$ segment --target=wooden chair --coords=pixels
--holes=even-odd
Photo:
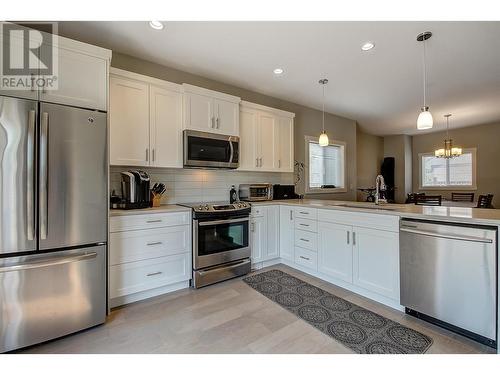
[[[441,206],[442,200],[442,196],[440,195],[433,195],[435,196],[427,195],[418,195],[417,197],[416,195],[415,205],[439,206]]]
[[[451,195],[451,201],[456,202],[474,202],[474,193],[464,193],[452,192]]]
[[[425,193],[408,193],[407,196],[405,203],[407,204],[411,203],[415,203],[417,198],[417,196],[425,196]]]
[[[492,203],[493,198],[493,194],[488,194],[486,195],[479,195],[479,196],[476,208],[493,208]]]

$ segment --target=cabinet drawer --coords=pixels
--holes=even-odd
[[[254,217],[261,217],[265,215],[266,211],[267,208],[263,206],[252,206],[251,209],[251,216]]]
[[[191,218],[191,212],[174,212],[172,213],[157,213],[138,215],[133,214],[129,216],[116,216],[110,217],[110,232],[117,232],[129,230],[151,229],[155,228],[190,224]]]
[[[301,230],[309,231],[312,232],[317,233],[317,223],[319,223],[315,220],[305,219],[300,217],[295,220],[295,228]]]
[[[191,227],[187,225],[179,226],[121,232],[110,233],[110,254],[109,263],[113,265],[171,255],[183,253],[190,253],[191,249]]]
[[[317,234],[315,233],[310,232],[298,229],[296,229],[295,232],[295,246],[297,246],[308,249],[312,251],[317,251]]]
[[[317,270],[317,253],[300,247],[295,247],[295,263],[302,266],[315,270]]]
[[[155,288],[190,279],[191,257],[189,252],[184,254],[180,254],[141,261],[111,266],[109,275],[110,281],[110,298],[115,298]]]
[[[317,220],[317,210],[316,208],[304,207],[299,207],[295,208],[295,216],[298,218],[304,218],[313,220]]]

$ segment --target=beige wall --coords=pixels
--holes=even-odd
[[[367,188],[375,186],[375,180],[380,170],[384,155],[384,139],[379,136],[369,134],[362,131],[358,125],[357,132],[357,186],[360,188]],[[361,192],[357,192],[357,200],[362,201],[366,200],[366,194]]]
[[[310,108],[220,82],[157,64],[119,53],[113,52],[112,66],[118,68],[154,77],[176,83],[187,83],[241,97],[244,100],[296,113],[294,124],[295,159],[304,163],[304,151],[305,143],[304,136],[319,136],[321,129],[321,111]],[[325,115],[325,126],[329,137],[346,142],[347,166],[346,165],[348,193],[324,194],[308,195],[308,197],[315,197],[336,199],[355,200],[356,196],[356,121],[330,114]],[[303,186],[299,186],[298,193],[303,193]],[[266,175],[262,173],[262,182],[266,181]]]
[[[495,195],[493,204],[497,207],[500,207],[500,123],[454,129],[450,131],[450,136],[453,140],[454,145],[466,148],[477,148],[477,184],[476,199],[479,194],[491,193]],[[442,148],[445,136],[445,132],[438,132],[434,133],[413,136],[413,190],[419,191],[419,163],[418,154],[432,152],[437,148]],[[426,192],[430,194],[440,194],[446,197],[450,197],[451,191],[447,190],[439,191],[434,190]]]
[[[406,194],[410,192],[412,188],[411,173],[411,158],[412,154],[411,147],[411,137],[407,135],[395,135],[384,137],[384,157],[395,157],[395,174],[394,178],[395,182],[395,199],[396,203],[404,203],[406,199]]]

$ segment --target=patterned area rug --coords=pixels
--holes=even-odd
[[[279,270],[271,270],[266,272],[251,275],[243,279],[251,287],[296,315],[324,333],[330,336],[357,353],[368,354],[424,354],[432,344],[432,339],[425,335],[340,298],[284,272]]]

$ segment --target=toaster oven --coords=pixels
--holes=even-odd
[[[245,201],[265,201],[273,199],[273,184],[263,183],[265,184],[239,184],[239,199]]]

